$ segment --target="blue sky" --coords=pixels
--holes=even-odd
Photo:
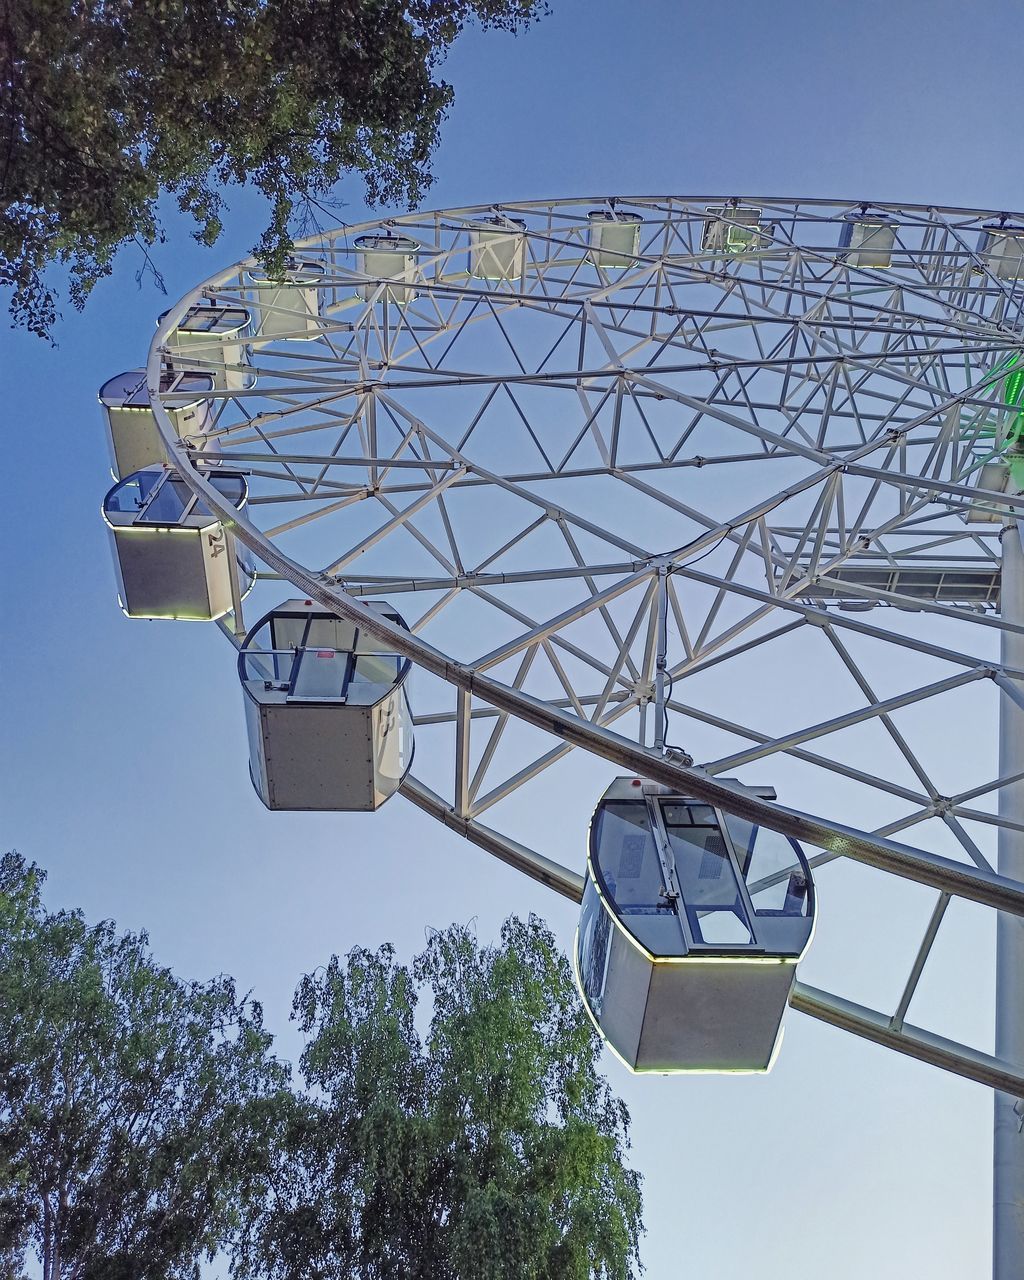
[[[296,1048],[286,1015],[296,979],[335,951],[392,940],[406,958],[422,945],[425,928],[472,918],[487,939],[509,911],[543,913],[568,946],[576,912],[396,800],[374,816],[267,814],[247,780],[244,729],[231,652],[212,627],[128,622],[120,616],[99,505],[109,479],[96,390],[109,375],[143,362],[156,317],[168,303],[148,280],[136,286],[137,259],[127,253],[81,316],[68,307],[54,349],[22,333],[0,330],[6,446],[2,473],[4,619],[3,840],[50,869],[48,899],[150,931],[156,954],[188,976],[228,971],[259,995],[286,1054]],[[457,93],[439,152],[426,208],[547,196],[633,193],[818,195],[1021,209],[1018,62],[1024,39],[1024,8],[1018,4],[933,2],[646,4],[552,0],[553,14],[521,38],[468,33],[444,68]],[[689,1274],[726,1280],[755,1272],[764,1280],[827,1274],[834,1280],[924,1275],[942,1280],[985,1274],[989,1247],[990,1099],[984,1090],[793,1016],[778,1064],[767,1079],[632,1079],[609,1059],[606,1068],[634,1112],[634,1162],[646,1176],[648,1276],[658,1280]],[[171,299],[248,251],[261,229],[259,203],[238,192],[219,246],[202,250],[173,216],[157,260]],[[855,867],[830,892],[806,974],[811,982],[842,966],[871,965],[871,924],[847,906],[865,901]],[[584,797],[574,809],[540,813],[571,865],[582,866]],[[913,889],[899,889],[876,928],[922,909]],[[951,955],[945,969],[967,1022],[988,1012],[972,1008]],[[365,216],[356,183],[341,187],[346,222]],[[962,937],[987,939],[983,928],[964,907]]]

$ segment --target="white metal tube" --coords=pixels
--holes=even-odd
[[[667,689],[667,621],[668,606],[667,568],[662,566],[658,568],[657,585],[657,635],[655,689],[655,738],[654,749],[661,754],[665,750],[667,731],[666,697]]]
[[[1024,1143],[1022,1102],[1012,1093],[998,1091],[994,1097],[993,1198],[993,1280],[1024,1280]],[[1019,920],[1000,910],[997,915],[995,1055],[1019,1066],[1024,1064],[1024,931]],[[1001,613],[1004,621],[1018,625],[1024,623],[1024,557],[1019,526],[1013,521],[1004,528],[1002,543]],[[1015,777],[1024,767],[1024,709],[1003,690],[1000,697],[999,777]],[[998,841],[998,873],[1014,880],[1024,881],[1024,833],[1001,826]],[[1024,780],[1019,779],[999,789],[999,816],[1017,823],[1024,822]],[[1024,659],[1024,637],[1018,631],[1004,630],[1001,637],[1002,662],[1012,665]]]
[[[665,758],[602,726],[579,718],[453,659],[384,618],[367,611],[366,606],[346,593],[329,574],[313,573],[282,552],[251,523],[245,513],[231,507],[184,453],[179,467],[189,485],[259,559],[327,609],[355,621],[391,649],[452,684],[575,747],[580,746],[635,773],[687,793],[714,806],[798,840],[960,896],[1024,917],[1024,883],[840,824],[761,800],[696,768]],[[176,449],[176,439],[167,412],[150,386],[158,429],[168,449]],[[167,319],[160,324],[150,355],[149,378],[157,385],[161,344]],[[698,570],[684,570],[687,576],[702,578]],[[918,643],[918,647],[945,655],[943,651]],[[961,658],[969,666],[974,660]]]
[[[889,1015],[797,981],[794,985],[789,1000],[790,1007],[885,1047],[993,1088],[1024,1088],[1024,1075],[1013,1065],[971,1047],[908,1024],[897,1028]]]

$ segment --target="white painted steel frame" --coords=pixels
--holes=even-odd
[[[993,1280],[1019,1280],[1024,1273],[1024,1098],[1020,1090],[1001,1084],[994,1095],[994,1117]],[[999,771],[1002,778],[1014,778],[999,790],[999,813],[1005,820],[998,833],[998,872],[1024,882],[1024,744],[1024,709],[1007,688],[1000,699]],[[997,921],[995,1053],[1017,1064],[1024,1062],[1024,933],[1019,920],[1011,920],[1000,912]],[[1002,656],[1005,666],[1024,661],[1024,636],[1019,628],[1024,622],[1024,553],[1019,522],[1007,523],[1002,533],[1002,616],[1006,625],[1001,636]]]
[[[479,819],[579,749],[819,847],[818,865],[843,855],[935,889],[935,909],[891,1016],[797,984],[794,1008],[1006,1092],[1024,1092],[1024,1065],[910,1026],[905,1020],[953,894],[999,910],[1002,930],[1021,938],[1021,876],[997,873],[983,847],[987,828],[1016,839],[1024,817],[990,805],[1024,776],[1003,760],[997,777],[944,795],[899,716],[982,686],[1023,707],[1024,647],[1005,644],[1000,657],[989,637],[1024,637],[1024,617],[843,582],[847,611],[816,585],[847,562],[957,565],[999,575],[998,525],[966,525],[973,504],[1013,519],[1024,497],[976,489],[976,475],[998,452],[1008,415],[1001,398],[1007,363],[1022,352],[1024,288],[993,273],[976,246],[990,212],[917,206],[869,206],[898,225],[889,268],[853,268],[838,249],[841,224],[860,203],[744,197],[773,228],[764,248],[727,255],[700,251],[705,210],[722,197],[620,199],[613,207],[642,217],[636,262],[620,272],[600,269],[587,251],[588,210],[613,203],[596,199],[502,205],[502,211],[527,222],[527,268],[521,279],[486,282],[468,274],[472,224],[488,207],[408,215],[385,224],[421,241],[413,301],[398,307],[356,269],[353,240],[385,223],[330,232],[299,247],[324,266],[322,336],[305,344],[264,344],[255,350],[256,388],[209,396],[217,416],[208,440],[178,445],[166,413],[177,401],[156,393],[167,333],[201,293],[241,298],[247,262],[208,280],[169,312],[152,345],[147,376],[161,430],[188,480],[218,510],[218,498],[194,467],[211,447],[248,475],[253,499],[235,530],[266,566],[264,578],[286,580],[326,607],[361,622],[455,692],[451,703],[421,709],[416,731],[440,733],[452,760],[448,795],[410,778],[402,791],[421,808],[496,856],[571,898],[579,898],[581,876]],[[683,692],[692,677],[814,633],[859,693],[854,706],[781,728],[760,724],[756,703],[740,719]],[[906,812],[875,833],[739,795],[716,775],[770,757],[789,758],[861,788],[867,813],[874,797],[903,802]],[[882,696],[858,646],[889,646],[943,673]],[[851,762],[831,744],[861,727],[876,726],[906,766],[907,782]],[[497,637],[462,653],[431,643],[458,601],[477,605]],[[455,507],[477,492],[516,516],[482,557]],[[365,618],[359,597],[422,594],[428,605],[410,635]],[[666,742],[682,726],[711,728],[737,745],[697,767]],[[894,842],[891,834],[937,821],[954,837],[964,861]],[[631,523],[594,494],[604,482],[647,514]],[[508,764],[505,748],[530,725],[550,742]],[[898,624],[908,606],[935,617],[926,637]],[[737,475],[735,510],[722,500],[723,487],[695,481]],[[285,547],[313,541],[323,549],[312,568]],[[539,588],[559,583],[570,603],[553,611]],[[369,505],[381,513],[377,524],[356,519]]]

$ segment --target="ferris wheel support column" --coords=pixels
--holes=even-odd
[[[1004,1092],[995,1092],[994,1109],[993,1212],[993,1280],[1024,1280],[1024,1100]],[[995,1055],[1017,1064],[1024,1064],[1024,931],[1019,922],[1003,911],[997,913],[996,1002]],[[1007,524],[1002,537],[1001,609],[1003,622],[1024,626],[1024,557],[1020,528],[1015,521]],[[1024,711],[1003,691],[1000,701],[999,776],[1005,778],[1024,773]],[[998,873],[1024,882],[1024,833],[1006,825],[998,831]],[[1024,779],[999,788],[999,815],[1016,823],[1024,823]],[[1024,661],[1024,635],[1004,629],[1001,640],[1002,662],[1017,667]]]

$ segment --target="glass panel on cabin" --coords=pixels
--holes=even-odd
[[[165,371],[161,378],[161,391],[169,391],[177,376],[177,382],[173,389],[177,392],[195,392],[199,394],[204,394],[212,390],[212,378],[208,374],[187,371],[177,375],[170,371]]]
[[[592,259],[597,265],[607,268],[625,269],[633,265],[638,248],[641,220],[637,217],[605,210],[595,210],[588,214],[590,225],[590,246]]]
[[[397,682],[400,666],[404,659],[395,654],[361,654],[356,658],[351,678],[352,683],[392,686]]]
[[[125,395],[124,402],[124,408],[151,408],[151,401],[144,374],[140,380],[136,381],[131,388]]]
[[[125,479],[110,492],[105,502],[105,507],[108,512],[113,512],[134,514],[138,512],[162,475],[161,471],[142,471],[134,474]]]
[[[755,825],[732,815],[727,815],[727,825],[755,912],[759,916],[806,916],[809,909],[808,879],[794,841],[780,833]]]
[[[236,508],[241,506],[246,493],[245,481],[241,475],[230,473],[224,474],[213,474],[209,476],[212,486]],[[210,509],[203,500],[199,498],[196,509],[200,514],[212,516]]]
[[[99,389],[99,400],[104,406],[115,409],[123,405],[131,405],[140,389],[145,392],[145,370],[133,369],[121,373],[107,380]],[[143,403],[148,406],[148,397]]]
[[[600,809],[595,819],[597,825],[594,844],[598,872],[608,895],[620,915],[647,914],[662,911],[673,912],[672,904],[664,896],[663,875],[652,832],[646,801],[641,800],[610,802]]]
[[[1000,279],[1016,279],[1024,275],[1024,235],[1019,228],[1006,228],[992,227],[984,230],[978,247],[980,252],[985,256],[987,264]]]
[[[312,646],[342,650],[350,652],[357,646],[357,629],[352,622],[332,615],[317,615],[311,618],[308,636],[302,643]]]
[[[170,475],[165,480],[163,484],[148,505],[138,523],[169,525],[178,523],[192,499],[192,493],[187,484],[180,478]]]
[[[731,226],[726,226],[725,233],[726,248],[734,252],[742,252],[756,244],[759,238],[757,231],[749,226]]]
[[[263,652],[256,648],[245,651],[242,655],[242,679],[268,682],[272,685],[288,687],[290,684],[293,653],[282,654]]]
[[[588,877],[582,901],[579,925],[578,961],[580,985],[594,1016],[600,1018],[611,937],[611,918],[601,901],[596,885]]]
[[[329,649],[307,648],[299,656],[297,667],[293,673],[291,697],[298,699],[341,699],[344,694],[350,654]]]
[[[711,216],[705,221],[702,236],[702,250],[740,255],[750,250],[768,247],[774,228],[769,224],[762,224],[760,220],[761,208],[710,206],[705,211]]]
[[[304,645],[311,616],[304,614],[273,614],[270,620],[270,648],[277,650],[300,648]],[[325,647],[335,647],[328,637],[325,641]],[[259,640],[262,644],[262,635]]]
[[[219,308],[204,307],[191,310],[180,328],[186,332],[210,332],[221,326],[222,319],[227,314]]]
[[[663,801],[661,810],[674,860],[681,897],[695,941],[707,944],[739,945],[752,943],[752,936],[734,868],[714,811],[710,806]]]
[[[403,778],[411,765],[414,745],[414,733],[411,708],[406,690],[402,688],[400,695],[402,700],[399,715],[398,731],[399,737],[399,763]]]

